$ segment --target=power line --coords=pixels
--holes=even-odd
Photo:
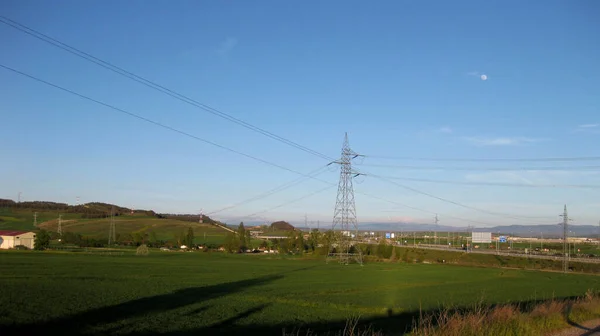
[[[385,176],[379,175],[380,177],[384,177],[389,179],[398,180],[402,180],[418,182],[435,183],[445,184],[468,185],[475,185],[473,186],[481,185],[492,186],[515,187],[544,188],[577,188],[596,189],[600,189],[600,185],[588,185],[566,184],[524,184],[512,183],[490,182],[480,182],[460,181],[438,180],[431,179],[411,178],[405,177]]]
[[[177,129],[152,120],[128,111],[118,108],[114,106],[89,97],[76,92],[25,73],[10,67],[0,64],[0,67],[47,85],[74,95],[86,100],[90,101],[136,118],[158,126],[206,143],[251,159],[300,175],[308,177],[322,182],[329,183],[323,180],[313,177],[307,175],[289,168],[259,158],[224,146]],[[468,208],[473,210],[495,214],[484,210],[462,205],[460,203],[441,198],[425,193],[428,196]],[[519,218],[517,217],[511,216],[514,218]],[[416,189],[411,190],[416,191]],[[506,214],[501,215],[506,216]]]
[[[329,182],[310,176],[300,172],[280,165],[230,148],[177,129],[163,124],[139,115],[119,108],[68,89],[28,74],[7,66],[0,64],[0,67],[18,74],[63,91],[111,109],[152,124],[180,134],[188,137],[214,146],[228,151],[251,159],[277,168],[303,176],[311,178],[329,184]]]
[[[561,162],[584,161],[596,161],[600,160],[600,157],[561,157],[539,158],[435,158],[413,157],[400,157],[388,156],[366,155],[364,156],[368,158],[374,158],[392,160],[417,161],[444,162]]]
[[[390,168],[412,170],[429,170],[450,171],[454,170],[459,171],[548,171],[571,170],[593,171],[600,170],[600,166],[575,166],[559,167],[555,166],[537,167],[465,167],[458,167],[436,166],[423,166],[401,165],[371,164],[363,164],[358,165],[361,166],[371,167]]]
[[[354,191],[357,193],[371,198],[380,200],[395,205],[415,210],[430,214],[438,214],[435,212],[424,209],[412,206],[402,203],[377,196],[358,191]],[[497,225],[493,223],[471,220],[459,217],[442,214],[439,214],[445,217],[467,222],[478,224],[489,225],[495,226],[493,225]]]
[[[303,181],[310,176],[313,177],[323,173],[327,166],[321,167],[309,173],[290,182],[288,182],[275,188],[268,191],[247,199],[234,204],[209,213],[206,215],[212,215],[243,205],[250,203],[254,201],[266,198],[274,194],[282,191],[299,184]]]
[[[290,204],[303,200],[312,196],[330,189],[336,186],[335,183],[324,188],[314,191],[299,198],[288,201],[262,211],[256,212],[246,216],[240,217],[239,218],[251,217],[277,209]]]
[[[79,97],[130,116],[169,130],[191,138],[237,154],[290,172],[319,181],[329,184],[329,188],[336,185],[327,181],[294,170],[259,158],[230,148],[196,136],[186,132],[177,129],[152,120],[147,118],[103,102],[81,94],[71,90],[49,82],[7,66],[0,64],[0,67],[36,81],[74,95]],[[284,204],[274,208],[276,208],[286,205]]]
[[[380,176],[372,174],[368,174],[371,176],[381,180],[395,185],[401,188],[409,190],[422,195],[442,201],[448,203],[452,204],[468,209],[492,215],[506,217],[514,219],[533,219],[550,218],[548,217],[518,216],[514,216],[510,214],[494,212],[474,207],[454,201],[425,192],[408,186],[403,185],[389,179],[384,178]]]
[[[288,139],[282,137],[223,112],[195,100],[165,87],[126,70],[103,60],[42,33],[25,25],[19,23],[4,16],[0,16],[0,22],[11,27],[68,52],[74,55],[87,60],[100,66],[165,94],[217,116],[259,133],[278,141],[293,147],[326,160],[332,161],[335,160],[323,154]]]

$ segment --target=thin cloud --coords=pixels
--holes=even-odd
[[[221,42],[218,48],[217,49],[217,53],[221,55],[225,55],[231,53],[232,50],[237,46],[238,42],[239,41],[235,38],[229,37],[228,38]]]
[[[453,129],[449,127],[442,127],[438,130],[441,134],[442,133],[448,134],[453,133]]]
[[[577,126],[572,132],[577,133],[598,134],[600,134],[600,124],[598,123],[591,123],[589,124],[582,124]]]
[[[466,137],[463,139],[477,146],[513,146],[534,143],[539,142],[544,140],[539,139],[524,137],[496,137],[492,138],[486,137]]]

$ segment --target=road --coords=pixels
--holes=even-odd
[[[474,253],[487,254],[507,256],[513,257],[532,258],[542,259],[553,260],[559,261],[563,259],[561,256],[553,256],[532,254],[499,252],[492,250],[482,250],[474,249],[467,252],[469,253]],[[460,249],[430,245],[418,244],[420,245],[400,245],[406,247],[410,247],[426,249],[438,250],[445,251],[466,252]],[[569,260],[570,262],[593,263],[600,263],[600,258],[570,258]]]

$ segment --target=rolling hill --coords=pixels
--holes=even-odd
[[[203,223],[198,223],[198,217],[192,218],[188,215],[180,215],[158,214],[148,210],[135,210],[104,203],[89,203],[77,206],[70,206],[66,204],[50,202],[28,202],[18,203],[8,200],[0,200],[0,230],[12,229],[19,230],[29,230],[44,229],[56,232],[58,228],[58,219],[61,215],[61,224],[63,232],[73,232],[89,238],[100,239],[107,239],[111,220],[110,213],[114,206],[114,220],[117,235],[122,235],[154,232],[159,240],[172,240],[178,233],[187,232],[189,226],[193,228],[197,243],[213,243],[217,244],[223,242],[228,232],[217,222],[206,216],[203,217]]]

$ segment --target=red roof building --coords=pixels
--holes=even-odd
[[[10,230],[0,230],[0,249],[10,249],[16,246],[21,245],[25,246],[30,249],[34,249],[36,233],[30,231]]]
[[[29,231],[8,230],[0,230],[0,236],[17,236],[21,235],[25,233],[28,233]]]

